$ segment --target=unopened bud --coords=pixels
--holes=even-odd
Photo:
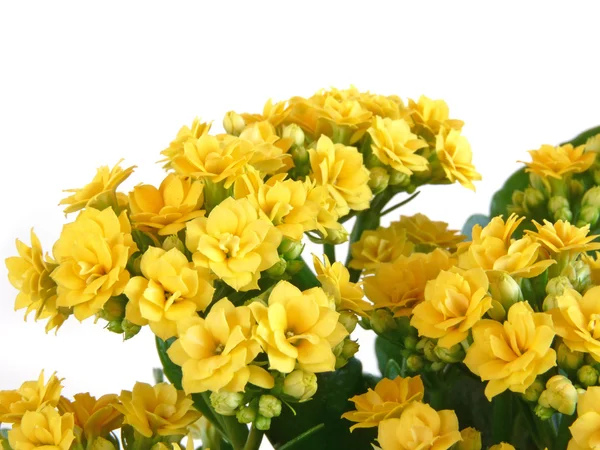
[[[124,296],[115,296],[117,297],[112,297],[105,303],[101,312],[101,318],[110,322],[116,320],[122,320],[125,315],[125,309],[128,299]]]
[[[425,344],[424,349],[423,347],[424,354],[427,360],[431,362],[439,362],[440,358],[437,356],[435,352],[436,344],[433,340],[429,339]]]
[[[269,418],[277,417],[281,414],[282,406],[282,402],[276,397],[272,395],[262,395],[259,400],[258,407],[258,412],[261,416]]]
[[[600,153],[600,134],[598,134],[589,138],[588,138],[585,144],[585,152],[589,152]]]
[[[585,188],[583,184],[580,180],[572,179],[571,179],[569,183],[569,192],[571,197],[573,198],[577,198],[581,197],[584,193]]]
[[[538,401],[538,404],[547,408],[552,408],[563,414],[571,415],[575,412],[578,396],[577,391],[570,380],[564,376],[560,375],[555,375],[549,379],[546,385],[546,390],[543,391]]]
[[[317,392],[317,378],[314,373],[296,369],[285,377],[283,385],[283,393],[301,402],[308,400]]]
[[[547,420],[551,418],[554,414],[556,412],[554,409],[542,406],[543,405],[538,404],[534,409],[534,413],[542,420]]]
[[[121,328],[122,326],[124,336],[124,340],[127,340],[133,337],[138,334],[141,329],[141,326],[135,324],[126,319],[123,319],[121,323]]]
[[[522,207],[522,206],[524,202],[524,193],[523,191],[515,190],[517,191],[513,191],[511,198],[512,205],[515,206]]]
[[[272,266],[268,269],[266,270],[266,274],[271,277],[274,278],[278,278],[282,276],[286,271],[287,265],[287,261],[282,257],[281,256],[278,262],[277,262]]]
[[[243,404],[244,397],[242,392],[215,391],[210,394],[210,402],[214,410],[219,414],[227,416],[231,416],[236,414],[236,410]]]
[[[239,136],[246,126],[244,118],[240,115],[233,111],[228,111],[224,117],[223,122],[223,126],[226,132],[231,135]]]
[[[600,363],[594,359],[594,357],[589,353],[585,353],[584,356],[584,362],[586,365],[590,365],[600,371]]]
[[[392,186],[406,186],[409,184],[410,180],[410,176],[404,173],[391,169],[389,175],[389,185]]]
[[[553,216],[554,220],[557,221],[561,220],[564,221],[572,221],[573,215],[572,211],[568,208],[561,208],[555,212]]]
[[[525,208],[530,211],[539,208],[543,203],[545,199],[543,193],[533,188],[529,187],[524,190],[524,198],[523,203]]]
[[[460,432],[462,440],[456,444],[456,450],[481,450],[482,446],[481,433],[474,428],[470,427],[464,429]]]
[[[574,351],[570,350],[564,342],[560,342],[557,349],[557,358],[558,366],[565,371],[573,373],[579,369],[583,365],[584,359],[584,355],[582,352]]]
[[[299,241],[294,240],[284,237],[281,242],[278,248],[278,252],[281,256],[287,260],[293,260],[297,258],[301,255],[304,245]]]
[[[412,372],[419,372],[423,369],[425,365],[425,361],[421,356],[416,354],[411,354],[406,360],[406,365],[408,370]]]
[[[287,262],[286,269],[286,273],[290,275],[294,275],[300,271],[304,268],[305,264],[303,261],[299,260],[288,260]]]
[[[504,272],[500,271],[488,271],[487,273],[489,281],[490,281],[489,290],[493,300],[498,300],[506,312],[513,304],[517,302],[523,301],[523,295],[519,285],[511,276]]]
[[[373,167],[370,172],[369,186],[374,194],[378,194],[386,189],[389,183],[390,177],[386,169],[382,167]]]
[[[404,340],[403,345],[404,343],[404,348],[408,349],[409,350],[415,350],[419,341],[417,337],[413,336],[407,336]]]
[[[258,415],[254,423],[254,425],[257,429],[262,431],[266,431],[270,429],[271,422],[271,418],[263,417],[265,416]]]
[[[180,252],[185,254],[185,246],[183,242],[176,236],[178,235],[170,235],[163,241],[162,246],[163,250],[168,251],[174,248],[177,248]]]
[[[354,331],[358,322],[358,318],[356,314],[350,311],[341,311],[338,320],[350,334]]]
[[[506,311],[500,302],[494,299],[492,299],[492,306],[487,312],[487,313],[492,319],[497,321],[502,322],[505,320],[507,313]]]
[[[384,166],[383,162],[374,154],[372,153],[365,159],[364,163],[366,167],[370,170],[371,170],[375,167],[382,167]]]
[[[536,378],[532,384],[527,388],[523,394],[523,398],[527,401],[533,403],[537,402],[541,394],[545,389],[545,384],[540,378]]]
[[[586,225],[594,226],[598,221],[600,217],[600,208],[593,206],[583,206],[580,212],[576,226],[579,227],[583,227]]]
[[[565,289],[572,289],[573,287],[569,279],[565,276],[560,276],[552,278],[548,281],[546,287],[546,293],[549,295],[554,295],[558,296],[563,295]]]
[[[376,334],[382,335],[388,332],[393,331],[397,328],[397,324],[394,320],[392,313],[386,309],[377,309],[371,313],[370,320],[371,326]]]
[[[564,208],[569,209],[570,207],[568,199],[563,196],[557,195],[552,197],[551,197],[548,202],[548,209],[552,214],[556,214],[557,211],[562,209]]]
[[[431,363],[430,368],[431,371],[433,372],[437,372],[443,370],[446,366],[447,364],[441,361],[437,362],[435,362]]]
[[[581,202],[583,206],[592,206],[600,209],[600,186],[596,186],[592,188],[585,192]]]
[[[344,360],[342,366],[351,358],[357,353],[359,349],[359,345],[357,342],[350,339],[345,339],[343,342],[343,346],[341,352],[339,356]]]
[[[580,292],[583,292],[587,289],[591,282],[591,270],[588,264],[581,260],[579,260],[569,265],[565,268],[563,273],[567,276],[572,285],[574,289]]]
[[[446,363],[454,363],[462,361],[465,357],[465,352],[463,348],[460,344],[456,344],[450,348],[446,348],[438,346],[434,348],[435,355],[442,361]]]
[[[539,175],[538,175],[534,173],[530,173],[529,176],[531,186],[545,195],[548,195],[549,191],[548,192],[549,187],[547,181]]]
[[[598,380],[599,372],[593,367],[589,365],[582,365],[577,372],[577,379],[583,386],[587,387],[596,385]]]
[[[124,332],[122,325],[122,320],[118,319],[117,320],[109,321],[105,328],[114,333],[121,334]]]
[[[293,161],[296,169],[307,169],[305,170],[301,170],[301,173],[308,173],[309,169],[309,152],[303,147],[295,147],[291,149],[290,153],[292,156]]]
[[[282,137],[285,138],[291,139],[294,146],[298,147],[303,146],[305,139],[305,135],[301,127],[296,124],[291,124],[284,127],[282,133]]]
[[[334,229],[326,228],[326,235],[324,239],[325,242],[334,245],[338,245],[343,243],[348,240],[348,232],[343,226],[338,229]]]
[[[257,413],[255,408],[248,406],[243,406],[238,409],[236,413],[236,417],[239,423],[248,424],[253,422],[256,418]]]

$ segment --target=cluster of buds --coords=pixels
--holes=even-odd
[[[555,375],[546,382],[545,388],[540,393],[534,410],[537,416],[544,420],[548,419],[557,412],[566,415],[572,415],[575,413],[578,396],[578,390],[573,384],[570,379],[562,375]],[[539,392],[540,385],[544,383],[537,379],[533,386],[535,386],[535,392]]]

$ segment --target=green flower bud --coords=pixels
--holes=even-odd
[[[282,402],[276,397],[272,395],[262,395],[259,400],[258,407],[258,414],[264,417],[269,418],[277,417],[281,414],[282,406]]]
[[[266,274],[271,277],[274,278],[278,278],[282,276],[286,271],[287,265],[287,261],[282,257],[280,257],[280,260],[268,269],[266,270]]]
[[[244,397],[242,392],[215,391],[210,394],[210,401],[213,408],[219,415],[232,416],[236,414],[236,410],[243,404]]]
[[[600,208],[593,206],[584,206],[580,211],[578,219],[576,223],[576,227],[582,227],[588,224],[591,226],[595,225],[600,217]]]
[[[180,252],[185,254],[186,249],[184,243],[176,236],[178,235],[170,235],[163,241],[162,246],[163,250],[168,251],[174,248],[177,248]]]
[[[383,167],[384,165],[380,159],[374,154],[372,153],[371,152],[367,158],[366,157],[364,163],[366,167],[370,170],[371,170],[375,167]]]
[[[233,111],[228,111],[224,117],[223,122],[223,126],[226,132],[232,135],[239,136],[246,126],[245,120],[242,116],[238,114]]]
[[[425,365],[425,361],[421,356],[416,354],[411,354],[406,360],[406,365],[408,370],[414,373],[415,372],[419,372],[423,369]]]
[[[114,333],[120,334],[124,333],[124,331],[122,325],[122,320],[118,319],[117,320],[109,321],[105,328]]]
[[[569,191],[571,198],[576,198],[581,197],[584,193],[585,188],[582,182],[578,180],[574,179],[571,179],[569,183]]]
[[[266,431],[270,429],[271,422],[271,418],[263,417],[265,416],[258,415],[254,423],[254,425],[257,429],[262,431]]]
[[[567,377],[560,375],[555,375],[549,379],[546,385],[546,390],[543,391],[538,401],[538,404],[546,408],[552,408],[563,414],[571,415],[575,412],[578,394],[576,389]]]
[[[294,146],[298,147],[303,146],[305,139],[305,135],[301,127],[296,124],[292,123],[292,124],[288,125],[283,128],[282,135],[283,138],[291,139]]]
[[[339,316],[338,320],[345,328],[350,335],[354,331],[358,322],[358,318],[356,314],[352,312],[348,311],[342,311]]]
[[[541,394],[545,389],[545,384],[540,378],[536,378],[532,384],[527,388],[523,394],[523,398],[527,401],[533,403],[537,403]]]
[[[300,271],[304,268],[305,264],[303,261],[299,260],[288,260],[287,262],[286,269],[286,273],[290,275],[294,275]]]
[[[539,404],[534,408],[534,413],[542,420],[547,420],[551,418],[554,414],[556,412],[554,409],[545,407]]]
[[[408,186],[408,185],[410,181],[410,176],[405,174],[405,173],[400,172],[393,169],[390,169],[389,174],[390,178],[389,179],[389,185],[392,186]]]
[[[105,320],[109,321],[122,320],[125,315],[125,308],[128,301],[127,297],[123,296],[118,296],[112,297],[104,304],[102,311],[101,309],[100,317]]]
[[[236,413],[236,417],[239,423],[248,424],[254,422],[257,414],[256,409],[250,406],[241,406]]]
[[[591,270],[588,264],[583,261],[579,260],[571,264],[566,267],[563,272],[568,278],[572,285],[574,289],[580,292],[584,292],[589,286],[591,282]]]
[[[443,370],[446,366],[447,364],[441,361],[437,362],[433,362],[430,367],[431,371],[436,372]]]
[[[342,351],[340,355],[341,356],[347,360],[351,358],[357,353],[359,349],[359,345],[357,342],[350,339],[344,339],[343,344]]]
[[[281,242],[278,248],[278,252],[281,256],[287,260],[293,260],[300,256],[304,247],[303,242],[293,240],[286,237],[284,237]]]
[[[394,319],[392,314],[389,310],[385,309],[377,309],[371,313],[370,320],[371,326],[376,334],[384,334],[397,329],[397,325]]]
[[[413,336],[407,336],[404,340],[403,344],[406,349],[411,350],[416,350],[419,340],[417,337]]]
[[[555,221],[562,220],[571,222],[573,217],[572,211],[568,208],[561,208],[555,212],[553,217]]]
[[[587,387],[596,385],[598,380],[599,372],[595,368],[590,365],[582,365],[577,372],[577,378],[580,383],[587,388]]]
[[[434,350],[435,355],[443,362],[448,363],[454,363],[462,361],[465,357],[465,352],[463,348],[459,343],[449,348],[446,348],[438,346],[435,347]]]
[[[564,293],[565,289],[569,288],[569,289],[573,288],[572,284],[566,276],[559,276],[557,277],[551,278],[548,282],[546,286],[546,293],[550,295],[554,295],[559,296]]]
[[[503,307],[504,311],[508,311],[511,306],[517,302],[523,301],[523,295],[519,285],[511,276],[504,272],[500,271],[488,271],[487,274],[490,282],[489,289],[492,299],[498,301]]]
[[[470,427],[461,430],[461,434],[462,440],[456,444],[456,450],[482,450],[482,444],[481,433],[474,428]]]
[[[524,192],[522,191],[516,190],[512,192],[511,201],[512,205],[521,208],[524,203]]]
[[[438,356],[437,356],[435,352],[436,344],[433,340],[429,339],[425,344],[424,349],[423,347],[424,354],[427,360],[431,362],[440,362],[440,360]]]
[[[565,371],[573,373],[579,369],[583,365],[584,359],[584,355],[582,352],[574,351],[570,350],[564,342],[559,342],[557,350],[557,358],[558,366]]]
[[[141,329],[141,326],[135,324],[126,319],[122,319],[121,326],[123,330],[124,336],[124,340],[127,340],[133,337],[138,334]]]
[[[283,387],[283,393],[301,402],[308,400],[317,392],[317,376],[313,373],[298,369],[285,376]]]
[[[385,168],[381,167],[373,167],[370,172],[369,186],[374,194],[378,194],[386,189],[389,183],[390,177]]]
[[[584,356],[584,362],[586,365],[590,365],[600,371],[600,363],[595,360],[591,354],[587,353],[585,353]]]
[[[524,199],[523,203],[525,208],[530,211],[537,209],[543,204],[545,199],[543,193],[533,188],[529,187],[524,190]]]
[[[325,229],[327,234],[323,241],[330,244],[337,245],[344,243],[348,240],[348,232],[343,226],[338,229],[331,229],[327,228]]]
[[[559,296],[553,295],[547,295],[544,300],[542,307],[544,312],[547,312],[557,307],[558,305],[557,301],[558,297]]]
[[[290,152],[291,153],[295,168],[305,168],[307,174],[309,169],[309,154],[306,148],[302,146],[293,148]]]
[[[418,342],[415,349],[423,353],[426,345],[430,339],[425,337],[422,337]]]
[[[563,208],[570,209],[569,201],[566,197],[557,195],[550,198],[548,202],[548,209],[552,214],[556,214],[557,211],[563,209]]]
[[[531,186],[537,190],[541,192],[546,196],[549,194],[549,187],[547,182],[540,176],[536,174],[530,172],[529,177]]]
[[[600,208],[600,186],[596,186],[586,191],[582,199],[581,203],[583,207],[588,206],[597,207],[595,208]]]
[[[502,322],[504,321],[507,315],[507,312],[499,301],[492,299],[492,305],[491,309],[488,310],[487,313],[492,319],[497,321]]]

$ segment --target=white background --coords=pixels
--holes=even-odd
[[[421,212],[459,228],[472,212],[487,212],[490,197],[530,150],[544,143],[557,144],[600,122],[598,3],[590,2],[457,2],[310,2],[114,2],[0,1],[0,188],[1,198],[0,259],[15,255],[14,238],[29,242],[29,229],[33,226],[48,251],[66,221],[58,205],[63,189],[85,185],[100,165],[113,165],[121,158],[139,167],[125,187],[142,182],[159,184],[163,173],[155,162],[181,126],[196,117],[214,121],[217,129],[226,110],[259,111],[268,97],[279,100],[295,95],[307,96],[322,87],[356,85],[359,89],[417,99],[421,93],[448,101],[452,117],[466,121],[464,132],[472,144],[475,164],[484,177],[475,194],[459,186],[428,188],[403,212]],[[82,324],[70,319],[57,334],[45,335],[42,323],[23,322],[21,312],[13,313],[14,289],[8,284],[4,264],[0,269],[0,389],[16,388],[23,380],[35,378],[42,368],[66,378],[66,394],[89,390],[96,395],[130,388],[136,380],[152,381],[151,369],[158,364],[149,330],[126,342],[90,322]],[[371,336],[360,333],[361,357],[368,371],[375,371]]]

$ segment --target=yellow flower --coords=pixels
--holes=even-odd
[[[23,416],[21,423],[13,427],[8,433],[9,442],[12,449],[17,450],[32,450],[36,449],[45,450],[69,450],[75,438],[74,431],[74,420],[72,414],[61,415],[52,406],[46,406],[37,411],[27,411]]]
[[[305,181],[308,189],[307,200],[318,205],[318,212],[315,218],[316,220],[316,228],[326,237],[332,229],[333,232],[345,231],[344,227],[339,221],[338,207],[335,199],[331,194],[327,187],[318,185],[315,180],[308,179]]]
[[[385,378],[378,382],[374,389],[369,389],[366,393],[352,397],[350,400],[355,404],[356,410],[350,411],[343,414],[342,417],[350,421],[357,423],[350,428],[351,431],[357,428],[362,428],[375,427],[383,420],[391,418],[398,418],[406,407],[413,402],[422,400],[424,393],[424,386],[420,376],[403,378],[399,376],[392,380]]]
[[[292,156],[287,153],[292,143],[291,139],[281,138],[277,135],[275,128],[270,122],[265,121],[251,123],[242,131],[239,137],[251,142],[254,146],[254,152],[249,162],[252,166],[261,172],[267,174],[273,174],[282,170],[286,172],[293,167]]]
[[[557,307],[550,310],[554,324],[556,334],[562,337],[564,342],[570,350],[589,353],[596,361],[600,361],[600,285],[588,290],[583,296],[573,289],[566,289],[563,295],[556,297]]]
[[[132,391],[123,390],[119,396],[120,404],[115,404],[115,408],[124,415],[124,423],[130,425],[146,438],[154,435],[163,436],[186,435],[188,426],[200,418],[201,414],[193,408],[193,401],[182,392],[177,390],[174,386],[167,383],[159,383],[153,387],[147,383],[137,382],[134,386]]]
[[[264,106],[262,114],[258,114],[242,113],[241,115],[247,124],[251,124],[257,122],[267,121],[276,127],[282,123],[286,119],[290,112],[290,108],[285,101],[279,102],[274,104],[270,98]]]
[[[491,446],[488,450],[515,450],[515,447],[512,445],[508,443],[502,442],[502,443]]]
[[[462,440],[456,444],[456,450],[482,450],[482,440],[481,433],[474,428],[470,427],[461,430],[461,436]]]
[[[59,265],[50,275],[57,285],[57,307],[72,307],[77,320],[83,320],[99,312],[111,296],[121,295],[130,277],[126,267],[129,257],[138,249],[131,236],[131,228],[126,212],[122,212],[118,217],[110,207],[101,211],[91,208],[82,211],[75,221],[64,226],[59,239],[54,246],[53,253]]]
[[[336,212],[340,217],[348,213],[350,209],[361,210],[368,208],[372,193],[368,185],[369,179],[369,171],[363,164],[362,154],[355,148],[333,143],[327,136],[320,136],[315,148],[309,150],[310,163],[312,172],[311,177],[318,185],[325,186],[336,202]]]
[[[184,152],[173,159],[172,165],[176,172],[185,177],[202,178],[214,183],[224,182],[225,188],[229,188],[233,183],[244,171],[246,165],[253,155],[253,144],[249,141],[228,135],[213,136],[205,134],[196,139],[188,139],[184,144]]]
[[[472,181],[483,179],[476,170],[472,162],[472,153],[470,145],[466,138],[460,134],[460,132],[452,128],[448,133],[440,132],[436,138],[436,150],[437,156],[448,180],[452,183],[457,181],[463,186],[475,191]]]
[[[85,436],[88,441],[92,440],[96,437],[103,436],[116,429],[120,428],[123,419],[122,414],[114,407],[118,403],[117,394],[107,394],[97,399],[88,393],[74,394],[74,401],[71,401],[62,396],[58,404],[58,408],[61,414],[72,413],[74,417],[75,424],[82,429]]]
[[[556,147],[549,145],[543,145],[537,150],[533,150],[529,151],[532,161],[528,163],[524,162],[527,165],[526,172],[534,173],[544,178],[548,177],[558,179],[573,173],[579,173],[587,171],[595,161],[596,153],[592,152],[585,152],[585,144],[574,148],[571,144],[566,144],[561,146]]]
[[[255,325],[251,311],[247,306],[236,307],[226,298],[217,302],[211,309],[205,319],[194,317],[178,322],[178,338],[168,350],[168,355],[174,362],[182,367],[183,375],[182,385],[186,393],[226,390],[232,392],[242,392],[248,382],[269,389],[273,387],[274,380],[264,369],[251,363],[261,351],[260,345],[252,336],[252,330]]]
[[[386,96],[374,94],[368,92],[364,93],[358,93],[355,95],[357,100],[364,110],[370,111],[374,115],[384,118],[389,118],[393,120],[399,119],[408,114],[408,112],[404,104],[400,98],[392,96]]]
[[[315,255],[313,255],[313,262],[317,278],[321,284],[324,291],[335,300],[336,308],[339,311],[351,311],[362,316],[366,316],[365,311],[372,310],[372,305],[368,302],[364,300],[364,293],[359,283],[351,283],[348,269],[340,262],[336,262],[332,265],[326,255],[323,255],[323,262]]]
[[[210,304],[214,292],[209,275],[208,270],[201,268],[195,268],[193,263],[189,262],[184,254],[176,248],[166,251],[161,248],[149,247],[142,256],[140,265],[143,276],[133,277],[126,286],[124,293],[129,299],[126,309],[126,318],[133,323],[142,326],[149,323],[152,330],[157,336],[164,340],[176,335],[177,331],[176,322],[195,315],[196,311],[203,311]]]
[[[453,119],[449,119],[449,108],[447,104],[444,100],[434,100],[422,95],[417,102],[409,98],[409,110],[411,114],[411,120],[413,121],[418,132],[422,132],[424,127],[431,135],[437,135],[442,130],[453,129],[460,131],[463,125],[462,121]]]
[[[594,256],[585,253],[581,255],[581,259],[584,263],[588,265],[590,269],[590,274],[591,280],[593,285],[600,285],[600,252],[595,252]]]
[[[424,292],[427,281],[435,279],[442,270],[448,270],[456,263],[447,251],[441,249],[437,249],[428,254],[420,253],[414,253],[407,257],[402,255],[393,263],[388,263],[380,265],[373,275],[366,276],[363,283],[366,296],[373,302],[375,308],[388,308],[395,312],[396,316],[410,316],[413,308],[423,300]]]
[[[398,229],[404,229],[408,239],[418,246],[438,247],[452,250],[456,248],[457,244],[464,240],[465,236],[461,234],[456,230],[448,229],[448,224],[442,221],[433,221],[423,214],[418,213],[412,216],[401,216],[398,221],[392,222],[391,227]]]
[[[576,258],[578,254],[600,249],[600,242],[591,242],[599,236],[595,235],[588,236],[590,228],[589,224],[580,228],[573,225],[566,221],[560,220],[553,224],[545,219],[543,226],[534,220],[532,222],[537,227],[537,232],[529,230],[525,231],[528,235],[540,242],[548,251],[552,256],[563,256],[572,261]]]
[[[246,291],[258,288],[259,273],[269,268],[279,261],[277,250],[282,238],[281,232],[270,222],[260,217],[257,209],[246,199],[237,200],[228,197],[211,211],[208,217],[201,217],[187,223],[186,247],[193,253],[193,261],[198,266],[208,268],[229,285],[237,291]]]
[[[572,437],[568,445],[567,450],[587,450],[597,448],[598,444],[597,436],[600,431],[600,387],[594,386],[588,388],[585,392],[579,395],[577,406],[577,418],[573,424],[569,427]]]
[[[489,400],[508,389],[514,392],[524,393],[527,388],[533,383],[537,375],[543,374],[552,367],[556,366],[556,351],[550,347],[555,335],[553,328],[551,315],[544,313],[534,313],[530,305],[526,302],[519,302],[511,306],[508,312],[508,320],[502,324],[493,320],[484,319],[475,324],[472,331],[474,342],[468,349],[464,362],[467,367],[484,381],[489,381],[485,390],[485,394]]]
[[[74,193],[60,201],[59,205],[69,205],[64,211],[66,214],[78,211],[93,203],[100,200],[105,196],[113,196],[118,186],[129,177],[136,167],[133,166],[123,169],[119,166],[120,160],[111,170],[106,166],[100,167],[92,181],[82,188],[65,190],[65,191]]]
[[[131,212],[130,218],[136,227],[144,231],[158,230],[158,234],[164,236],[174,234],[185,228],[185,222],[201,216],[205,213],[200,210],[203,203],[203,184],[197,180],[185,179],[175,174],[169,174],[163,181],[158,189],[151,185],[137,185],[129,195],[129,201]]]
[[[62,388],[61,383],[62,380],[57,378],[55,374],[51,375],[46,384],[44,381],[44,372],[42,371],[37,381],[30,381],[24,382],[18,390],[10,391],[0,391],[0,423],[19,423],[26,412],[39,410],[47,405],[52,407],[56,407],[59,401]]]
[[[289,374],[296,368],[316,373],[334,371],[336,358],[332,349],[343,340],[348,333],[338,320],[339,314],[332,308],[325,292],[320,288],[313,288],[302,292],[287,281],[280,281],[269,294],[268,307],[259,302],[253,302],[249,306],[258,323],[256,336],[269,358],[270,369]]]
[[[35,311],[35,320],[47,319],[46,332],[54,328],[58,329],[69,315],[58,310],[56,306],[56,284],[50,276],[57,263],[47,256],[44,260],[40,241],[31,229],[31,248],[17,239],[16,244],[19,257],[10,257],[5,260],[9,280],[14,287],[19,290],[15,303],[15,310],[26,309],[25,320],[31,311]]]
[[[466,271],[455,267],[447,271],[441,271],[435,279],[427,282],[424,294],[424,301],[416,306],[413,310],[413,314],[410,324],[418,330],[420,336],[425,336],[431,338],[439,338],[438,345],[447,348],[459,343],[467,338],[469,331],[491,307],[492,300],[488,293],[489,283],[485,272],[479,268],[471,269]]]
[[[407,240],[407,234],[405,230],[392,226],[388,227],[379,227],[375,230],[365,230],[360,237],[360,239],[351,245],[352,260],[350,262],[349,267],[354,269],[372,271],[380,265],[384,263],[393,263],[401,256],[409,256],[413,251],[414,247],[413,243]]]
[[[374,155],[383,163],[390,166],[394,169],[409,176],[416,172],[424,171],[428,169],[428,162],[426,158],[416,153],[419,149],[427,147],[427,144],[416,135],[411,132],[409,124],[404,119],[394,120],[387,118],[383,119],[375,116],[372,124],[368,131],[372,139],[372,150]]]
[[[419,402],[414,402],[406,407],[399,418],[386,419],[380,423],[377,438],[382,450],[406,450],[421,449],[444,450],[450,449],[455,443],[461,440],[461,435],[458,429],[458,420],[454,411],[448,410],[436,411],[429,405]]]
[[[161,153],[165,158],[158,162],[164,162],[163,169],[171,169],[172,167],[173,160],[183,155],[184,153],[184,146],[187,141],[197,139],[208,133],[211,127],[211,124],[202,122],[197,118],[195,118],[191,127],[183,126],[179,131],[174,141],[171,142],[168,148],[162,151]]]

